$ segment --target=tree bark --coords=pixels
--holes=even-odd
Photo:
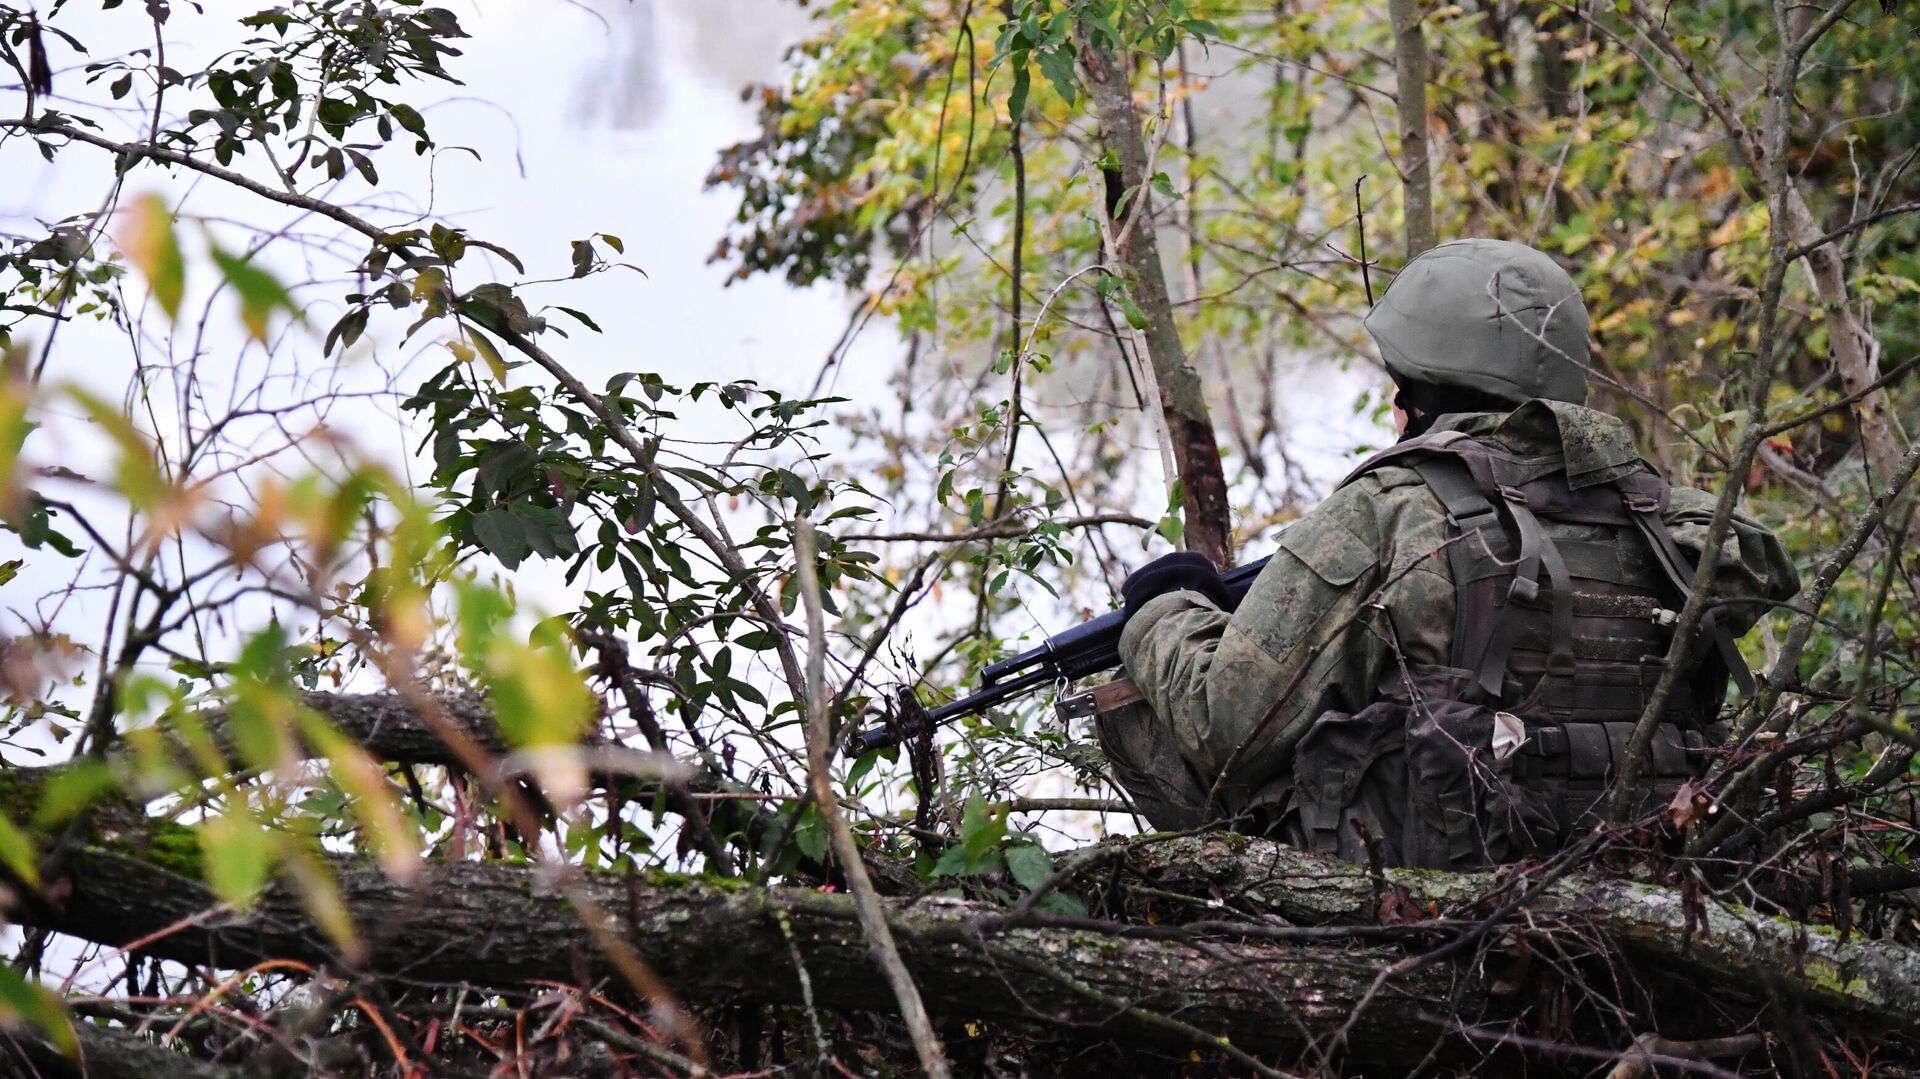
[[[252,1073],[243,1068],[214,1064],[166,1048],[122,1029],[103,1027],[76,1018],[73,1027],[79,1043],[78,1059],[71,1059],[39,1033],[24,1028],[10,1033],[11,1043],[41,1077],[72,1076],[88,1079],[244,1079]],[[0,1051],[0,1074],[13,1074],[6,1070],[9,1062]]]
[[[1146,841],[1081,862],[1104,884],[1114,857],[1152,882],[1153,901],[1190,894],[1207,925],[1102,923],[1087,919],[1011,919],[1002,907],[940,898],[884,900],[884,914],[931,1013],[944,1024],[981,1020],[1040,1037],[1078,1034],[1133,1044],[1231,1046],[1255,1053],[1293,1054],[1341,1033],[1355,1066],[1404,1069],[1439,1045],[1445,1054],[1465,1046],[1437,1023],[1511,1020],[1528,1002],[1489,995],[1478,963],[1406,964],[1371,995],[1378,972],[1455,935],[1511,894],[1521,876],[1388,871],[1378,884],[1363,869],[1261,840],[1217,834]],[[1646,884],[1571,877],[1546,887],[1505,930],[1519,940],[1573,934],[1581,951],[1630,968],[1668,1031],[1677,1034],[1710,1000],[1716,1016],[1788,998],[1810,1013],[1912,1040],[1920,1029],[1911,1001],[1920,979],[1920,952],[1877,940],[1842,942],[1831,932]],[[853,903],[843,894],[792,888],[758,889],[691,878],[600,879],[586,890],[661,977],[691,1003],[801,1003],[803,970],[817,1007],[892,1013],[896,1000],[876,970]],[[608,973],[568,905],[533,869],[497,863],[439,862],[423,867],[424,885],[411,891],[363,865],[339,864],[338,886],[367,943],[367,970],[407,981],[504,987]],[[148,937],[141,954],[233,970],[275,957],[322,965],[336,958],[295,894],[277,885],[250,912],[226,912],[202,885],[123,849],[86,848],[73,860],[60,904],[26,904],[11,912],[15,921],[114,946]],[[1444,916],[1452,928],[1380,927],[1381,897],[1390,889],[1400,910]],[[1405,948],[1361,946],[1358,940],[1399,934]],[[1224,925],[1222,908],[1242,920]]]
[[[1428,100],[1428,56],[1423,30],[1419,0],[1389,0],[1389,13],[1395,40],[1395,57],[1400,143],[1399,168],[1404,194],[1403,233],[1406,259],[1410,260],[1433,246],[1435,241],[1429,152],[1427,138]]]
[[[935,898],[884,901],[888,922],[933,1015],[947,1023],[983,1020],[1048,1038],[1070,1033],[1139,1043],[1207,1046],[1218,1035],[1251,1052],[1293,1052],[1340,1029],[1392,954],[1338,944],[1135,940],[1077,928],[997,928],[991,923],[1006,911],[981,904]],[[800,1004],[802,966],[817,1007],[892,1013],[897,1003],[874,963],[848,896],[801,889],[750,889],[687,878],[621,882],[602,878],[587,888],[657,973],[689,1002]],[[392,883],[371,867],[340,866],[338,887],[368,942],[366,969],[404,980],[511,987],[536,978],[572,982],[581,970],[609,975],[564,899],[544,888],[536,871],[509,865],[462,862],[430,865],[417,891]],[[15,910],[16,921],[115,946],[158,933],[141,954],[234,970],[273,957],[322,965],[335,957],[294,893],[275,885],[249,913],[226,912],[201,884],[128,854],[90,848],[74,859],[70,894],[59,909]],[[1350,1034],[1354,1059],[1403,1068],[1426,1055],[1444,1032],[1421,1016],[1451,1014],[1459,1008],[1452,972],[1432,968],[1399,980],[1364,1011]]]
[[[1703,897],[1694,903],[1675,889],[1627,880],[1573,876],[1553,883],[1526,905],[1524,922],[1531,932],[1571,931],[1604,942],[1652,971],[1678,975],[1688,986],[1713,985],[1716,992],[1787,996],[1825,1014],[1920,1037],[1920,1018],[1911,1005],[1920,989],[1920,951],[1901,945],[1865,939],[1843,944],[1836,932]],[[1379,901],[1375,883],[1362,868],[1335,862],[1269,841],[1236,836],[1202,835],[1144,847],[1135,863],[1165,886],[1230,896],[1251,908],[1303,924],[1354,924],[1370,918]],[[1467,919],[1497,903],[1502,894],[1488,875],[1388,869],[1382,876],[1414,908],[1457,911]]]
[[[1111,174],[1107,202],[1110,231],[1117,242],[1117,255],[1131,275],[1132,295],[1145,320],[1144,337],[1183,494],[1184,544],[1225,568],[1232,560],[1230,508],[1217,439],[1199,375],[1187,357],[1174,318],[1151,210],[1149,159],[1125,61],[1096,33],[1082,32],[1080,56],[1105,147],[1118,164],[1118,192]]]
[[[1849,296],[1846,268],[1836,245],[1830,242],[1812,246],[1803,257],[1812,287],[1827,320],[1831,359],[1843,391],[1848,395],[1860,393],[1880,377],[1879,345],[1865,325]],[[1855,410],[1866,465],[1874,492],[1884,491],[1906,447],[1885,389],[1865,395]],[[1798,186],[1790,180],[1786,197],[1788,232],[1796,246],[1816,245],[1823,233]]]

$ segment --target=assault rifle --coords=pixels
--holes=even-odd
[[[1119,643],[1126,616],[1125,610],[1116,610],[1092,619],[1052,637],[1037,646],[984,668],[979,689],[970,695],[930,710],[905,695],[899,717],[887,723],[856,732],[848,744],[848,754],[857,755],[899,744],[956,719],[976,715],[1046,685],[1070,682],[1120,665]],[[1099,689],[1064,699],[1057,706],[1062,715],[1069,718],[1095,714],[1134,698],[1101,697]],[[1235,604],[1243,598],[1269,558],[1262,558],[1224,572],[1221,578]]]

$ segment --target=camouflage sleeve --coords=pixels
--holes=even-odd
[[[1283,533],[1278,549],[1234,614],[1228,615],[1194,592],[1177,592],[1150,600],[1128,623],[1121,638],[1121,660],[1181,753],[1203,776],[1214,777],[1233,760],[1232,785],[1245,789],[1290,772],[1291,749],[1313,718],[1329,707],[1356,708],[1368,699],[1386,656],[1384,644],[1360,627],[1365,603],[1382,581],[1378,485],[1369,477],[1345,487]]]
[[[1777,537],[1753,518],[1736,512],[1729,534],[1723,542],[1715,572],[1711,593],[1717,598],[1763,600],[1767,602],[1735,603],[1727,607],[1727,628],[1737,636],[1749,630],[1765,613],[1770,605],[1790,599],[1801,588],[1797,571]],[[1677,544],[1698,559],[1704,548],[1716,504],[1715,496],[1699,489],[1675,487],[1664,518]]]

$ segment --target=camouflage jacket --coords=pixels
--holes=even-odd
[[[1278,550],[1235,612],[1227,614],[1193,591],[1174,592],[1151,599],[1126,625],[1119,647],[1124,665],[1186,763],[1211,783],[1231,760],[1233,771],[1221,788],[1225,810],[1242,809],[1262,786],[1290,776],[1292,750],[1316,717],[1329,710],[1357,712],[1401,681],[1387,633],[1393,633],[1413,676],[1450,661],[1456,594],[1442,546],[1448,530],[1441,504],[1412,470],[1387,464],[1352,480],[1282,533]],[[1535,399],[1509,412],[1446,416],[1438,423],[1526,455],[1564,454],[1574,487],[1610,481],[1631,470],[1640,458],[1623,423],[1611,416],[1577,405]],[[1798,576],[1778,540],[1753,519],[1737,514],[1714,574],[1713,595],[1782,601],[1798,591]],[[1675,487],[1665,519],[1678,545],[1696,556],[1703,547],[1716,500],[1703,490]],[[1752,627],[1765,605],[1745,604],[1729,609],[1728,629],[1737,635]]]

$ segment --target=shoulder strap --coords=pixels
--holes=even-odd
[[[1435,432],[1399,442],[1374,453],[1352,469],[1336,486],[1343,487],[1369,472],[1387,464],[1400,464],[1411,467],[1411,463],[1401,459],[1434,453],[1457,452],[1452,446],[1462,440],[1472,441],[1464,432],[1449,429]]]
[[[1558,681],[1570,681],[1573,673],[1573,604],[1570,578],[1563,558],[1532,512],[1523,493],[1514,488],[1487,489],[1480,481],[1485,470],[1471,468],[1468,446],[1452,446],[1451,452],[1426,456],[1411,465],[1441,503],[1457,538],[1449,550],[1449,565],[1456,583],[1456,612],[1453,665],[1474,670],[1474,683],[1489,701],[1499,701],[1521,621],[1504,615],[1507,604],[1533,601],[1539,592],[1541,571],[1546,570],[1552,601],[1552,626],[1547,673]],[[1474,577],[1475,564],[1492,552],[1483,530],[1503,529],[1499,506],[1504,506],[1518,544],[1506,596],[1489,605],[1480,590],[1466,587]]]

